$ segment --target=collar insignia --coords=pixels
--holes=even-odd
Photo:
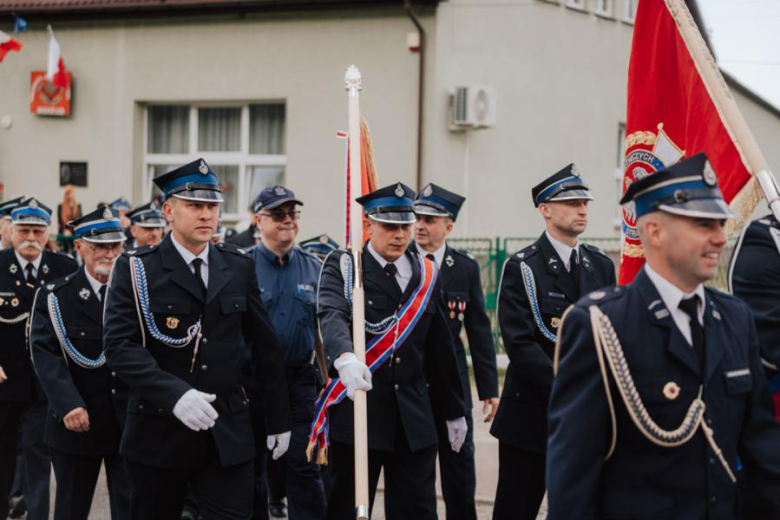
[[[88,300],[90,293],[89,289],[86,288],[82,288],[79,292],[79,297],[81,297],[84,301]]]
[[[9,268],[10,273],[12,274],[16,274],[18,271],[18,266],[15,264],[11,264]]]
[[[43,264],[45,265],[42,265],[41,269],[44,274],[48,274],[49,272],[49,268],[47,264]]]
[[[445,263],[446,263],[448,267],[452,267],[454,264],[455,263],[453,258],[451,255],[447,255],[447,256],[445,259]]]

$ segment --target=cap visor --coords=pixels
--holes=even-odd
[[[374,221],[392,224],[411,224],[415,222],[416,218],[414,212],[383,212],[369,215],[369,218]]]
[[[595,200],[589,190],[583,189],[572,189],[563,191],[549,199],[545,202],[558,202],[572,200]]]
[[[24,219],[11,220],[13,225],[29,225],[44,226],[48,227],[51,223],[38,218],[28,218]]]
[[[273,209],[287,203],[293,202],[299,205],[304,206],[303,202],[295,198],[290,197],[288,198],[280,199],[270,204],[260,207],[258,211],[262,209]]]
[[[123,242],[127,239],[123,232],[115,231],[103,233],[97,235],[93,235],[78,237],[78,238],[87,242],[94,243],[110,243]]]
[[[168,223],[164,220],[156,219],[154,220],[147,220],[143,222],[132,222],[132,224],[138,227],[147,228],[154,228],[165,227]]]
[[[434,207],[422,204],[415,204],[414,209],[414,213],[418,215],[438,216],[447,217],[451,217],[450,213],[447,212]]]
[[[672,205],[659,205],[658,209],[667,213],[693,218],[716,219],[731,219],[737,217],[723,199],[700,199]]]
[[[223,198],[221,192],[214,190],[200,189],[198,190],[183,191],[173,194],[172,197],[173,197],[185,200],[201,202],[223,202]]]

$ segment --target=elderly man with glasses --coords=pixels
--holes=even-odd
[[[310,425],[314,415],[314,404],[317,398],[316,369],[312,362],[315,350],[322,352],[317,329],[316,312],[316,295],[321,262],[313,255],[296,246],[295,241],[298,234],[301,201],[297,199],[293,191],[278,185],[264,189],[253,202],[257,228],[261,233],[261,243],[252,250],[262,299],[269,312],[283,348],[292,422],[292,437],[287,459],[286,484],[290,520],[325,519],[325,493],[317,465],[305,459]]]

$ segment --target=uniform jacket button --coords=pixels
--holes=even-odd
[[[202,338],[202,342],[204,345],[208,343],[208,339],[206,338]]]
[[[112,387],[111,391],[112,395],[115,395],[116,393],[116,389],[113,389]]]
[[[162,414],[163,413],[163,409],[159,408],[157,411],[157,412]]]
[[[116,377],[116,372],[114,371],[112,371],[111,374],[112,377]]]
[[[204,372],[206,372],[208,370],[208,366],[205,364],[201,366],[201,370]]]
[[[143,410],[144,409],[144,405],[139,405],[139,409]]]
[[[397,384],[394,385],[395,390],[398,390],[399,389],[399,385]]]
[[[396,357],[395,359],[395,363],[398,364],[401,362],[401,358],[400,357]]]

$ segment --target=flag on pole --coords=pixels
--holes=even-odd
[[[349,150],[347,154],[346,179],[346,206],[345,219],[346,225],[345,232],[345,247],[349,248],[351,244],[350,221],[350,203],[353,198],[357,198],[372,192],[378,188],[378,179],[374,159],[372,142],[367,122],[361,115],[360,131],[361,129],[361,179],[362,193],[353,197],[350,191],[350,179],[351,177],[349,157]],[[368,237],[364,235],[362,238],[364,244]],[[346,135],[340,132],[336,136],[343,137]],[[347,151],[349,147],[347,143]]]
[[[52,27],[49,25],[47,28],[50,38],[46,79],[54,84],[63,88],[67,87],[66,71],[59,44],[54,34]]]
[[[22,43],[15,39],[6,33],[0,30],[0,62],[2,62],[5,57],[8,53],[13,51],[18,52],[22,49]]]
[[[25,32],[28,30],[28,25],[25,19],[13,13],[15,20],[14,29],[14,33]]]
[[[738,140],[734,127],[744,126],[744,121],[736,121],[733,99],[713,57],[707,48],[683,0],[640,1],[635,21],[628,75],[628,97],[623,192],[635,181],[700,152],[706,153],[718,177],[723,196],[737,216],[736,226],[748,218],[761,198],[760,186],[755,180],[743,149],[749,139]],[[629,284],[645,262],[637,230],[633,203],[624,205],[622,222],[623,238],[619,283]],[[730,102],[727,108],[724,99]]]

